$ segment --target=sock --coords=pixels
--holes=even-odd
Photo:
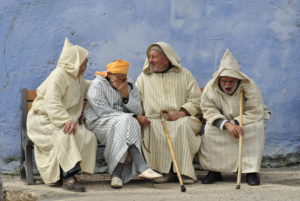
[[[112,174],[112,177],[117,177],[121,179],[122,177],[123,163],[118,163],[118,164],[114,170]]]
[[[142,173],[143,172],[147,169],[149,168],[149,167],[145,161],[137,147],[134,145],[130,145],[128,149],[129,154],[130,153],[137,168],[138,172]]]

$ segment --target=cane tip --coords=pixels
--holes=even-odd
[[[236,189],[240,189],[240,185],[236,185]]]
[[[184,185],[182,185],[181,188],[181,192],[186,192],[186,189]]]

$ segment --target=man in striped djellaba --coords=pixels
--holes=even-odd
[[[242,167],[242,173],[246,173],[246,180],[249,185],[260,185],[259,173],[264,149],[264,135],[265,119],[268,119],[270,115],[263,103],[263,99],[258,87],[253,80],[240,71],[239,64],[227,48],[220,64],[219,69],[205,87],[201,102],[201,107],[204,117],[207,121],[204,134],[202,140],[199,157],[200,163],[204,169],[209,170],[208,174],[202,181],[203,184],[211,184],[222,179],[221,171],[229,173],[236,172],[238,167],[239,140],[239,136],[243,134]],[[240,104],[244,104],[243,117],[243,126],[241,125]],[[244,98],[240,102],[240,94],[242,90],[244,94]]]
[[[88,103],[85,109],[85,121],[87,128],[91,130],[96,135],[98,142],[105,145],[104,157],[109,167],[109,173],[112,174],[111,187],[114,188],[120,188],[139,172],[139,177],[151,179],[160,177],[162,176],[149,168],[141,154],[141,131],[140,126],[136,118],[142,111],[139,93],[133,82],[128,79],[127,78],[129,63],[123,60],[117,60],[107,65],[107,72],[96,72],[96,77],[92,82],[87,94]]]
[[[138,77],[136,84],[141,94],[144,116],[137,116],[143,127],[144,140],[143,147],[143,152],[147,162],[151,168],[163,174],[163,177],[155,180],[157,182],[165,182],[173,180],[176,169],[172,161],[172,157],[167,143],[159,113],[163,110],[168,110],[166,124],[170,139],[174,149],[175,155],[184,184],[194,183],[197,179],[193,165],[193,158],[198,151],[200,146],[200,137],[199,132],[201,127],[201,123],[197,116],[201,113],[200,106],[201,92],[198,84],[190,71],[180,65],[180,59],[170,45],[164,42],[157,42],[148,47],[146,53],[146,59],[142,73]]]

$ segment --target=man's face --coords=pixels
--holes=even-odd
[[[164,54],[159,52],[155,50],[150,50],[149,53],[148,58],[150,66],[150,69],[154,72],[162,72],[168,69],[169,64],[169,60],[168,59]]]
[[[82,64],[81,65],[79,69],[79,75],[83,73],[84,73],[87,68],[88,59],[86,58]]]
[[[226,76],[222,76],[220,79],[220,84],[222,89],[226,94],[231,95],[232,95],[236,88],[238,83],[238,79],[231,77]]]
[[[117,87],[121,84],[125,82],[127,82],[127,74],[116,73],[112,73],[108,72],[108,76],[111,84],[113,87]]]

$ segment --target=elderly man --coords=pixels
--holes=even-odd
[[[144,141],[143,152],[150,167],[162,173],[164,177],[156,180],[156,182],[166,182],[174,179],[175,166],[172,167],[172,159],[168,145],[166,141],[162,124],[160,117],[160,113],[163,109],[168,111],[167,127],[181,174],[183,175],[183,183],[188,184],[193,183],[197,179],[193,165],[193,160],[195,155],[198,151],[200,146],[200,136],[198,135],[201,127],[201,122],[197,117],[201,112],[200,107],[201,91],[196,81],[191,72],[181,66],[179,58],[169,44],[162,42],[157,42],[149,46],[147,50],[147,57],[145,62],[143,71],[138,78],[136,84],[141,94],[144,116],[138,116],[139,122],[143,125]]]
[[[150,179],[161,177],[161,175],[150,169],[144,160],[141,154],[141,131],[140,126],[135,116],[140,114],[142,111],[139,92],[131,80],[127,80],[127,75],[129,64],[123,60],[117,60],[107,65],[107,72],[96,72],[97,77],[95,78],[90,87],[87,94],[88,103],[85,110],[85,115],[87,128],[94,132],[97,136],[98,142],[106,145],[104,156],[109,168],[109,172],[112,174],[111,187],[116,188],[121,188],[123,184],[128,182],[138,172],[141,174],[138,176]],[[132,161],[125,160],[130,157],[134,160]]]
[[[260,171],[261,161],[264,149],[264,122],[270,115],[264,105],[262,96],[255,82],[240,71],[239,64],[228,49],[227,49],[221,61],[219,69],[208,83],[204,90],[201,102],[201,107],[204,117],[207,121],[205,128],[205,133],[202,137],[202,142],[200,152],[200,163],[203,168],[209,170],[208,174],[202,181],[203,184],[210,184],[222,180],[221,172],[236,172],[238,167],[238,137],[243,134],[243,146],[242,173],[246,173],[246,180],[249,185],[259,185],[260,183],[258,172]],[[244,93],[243,129],[240,125],[239,95],[242,90]]]
[[[72,191],[84,192],[85,188],[79,181],[75,174],[81,171],[89,173],[93,173],[95,165],[97,145],[95,135],[85,128],[84,125],[79,124],[79,119],[82,112],[84,98],[89,84],[84,78],[84,72],[87,67],[87,61],[88,51],[81,47],[70,43],[68,39],[65,39],[64,46],[56,68],[51,73],[48,77],[37,89],[37,96],[32,105],[32,107],[28,114],[27,123],[28,136],[34,142],[36,164],[43,181],[47,184],[56,182],[63,178],[63,188]]]

